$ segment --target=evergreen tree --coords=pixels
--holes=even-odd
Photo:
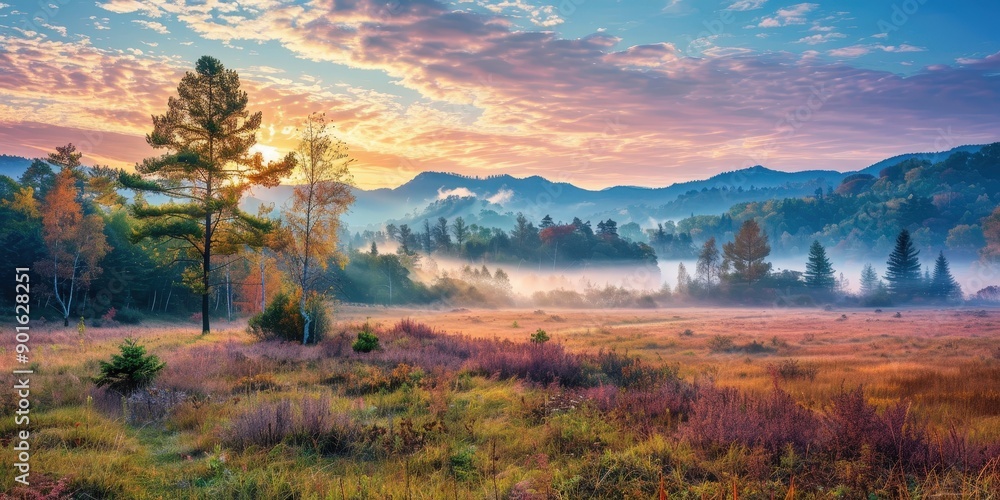
[[[424,231],[420,235],[420,240],[425,254],[430,255],[432,251],[432,229],[428,219],[424,219]]]
[[[439,217],[437,222],[432,230],[433,233],[434,243],[437,248],[445,251],[450,249],[451,245],[451,239],[448,227],[448,220],[444,217]]]
[[[861,274],[860,285],[860,292],[862,296],[869,297],[875,294],[880,289],[880,280],[876,272],[871,264],[866,264]]]
[[[734,270],[735,278],[750,285],[758,281],[770,272],[771,264],[764,260],[770,253],[770,249],[767,236],[752,218],[743,223],[733,242],[727,243],[723,246],[724,259]]]
[[[461,255],[462,246],[469,236],[469,229],[462,217],[458,217],[453,221],[452,227],[459,253]]]
[[[836,283],[834,276],[834,271],[831,263],[827,257],[824,247],[820,244],[818,240],[814,240],[810,248],[806,269],[805,276],[806,283],[809,287],[822,290],[831,290],[835,287]]]
[[[942,251],[936,260],[930,288],[930,295],[936,298],[945,299],[956,297],[961,295],[961,288],[950,272],[949,264]]]
[[[540,226],[542,229],[550,227],[554,225],[553,220],[550,215],[547,214],[542,218]]]
[[[894,295],[911,297],[919,293],[922,287],[921,268],[918,258],[919,251],[914,248],[909,232],[905,229],[898,234],[895,247],[888,260],[885,278],[888,282],[889,291]]]
[[[138,192],[168,197],[173,202],[152,206],[139,197],[131,207],[132,214],[143,223],[137,227],[135,238],[170,239],[179,242],[185,253],[176,259],[193,264],[186,274],[188,284],[202,298],[202,331],[209,334],[209,299],[215,286],[212,278],[214,268],[232,263],[218,263],[218,257],[234,254],[245,245],[254,248],[263,247],[265,235],[274,229],[274,223],[268,219],[251,215],[240,209],[240,200],[255,185],[275,187],[282,177],[290,174],[297,161],[291,153],[279,162],[265,163],[261,154],[251,154],[262,119],[261,112],[251,113],[247,110],[248,96],[240,87],[239,77],[235,71],[226,69],[216,58],[205,56],[197,61],[195,71],[186,73],[177,88],[178,95],[169,98],[165,115],[153,116],[153,131],[145,137],[151,148],[168,150],[166,155],[146,159],[136,166],[137,174],[122,173],[120,179],[123,186]]]

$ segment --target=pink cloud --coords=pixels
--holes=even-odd
[[[518,175],[538,174],[591,187],[619,184],[661,185],[760,163],[776,169],[859,168],[893,154],[998,139],[996,109],[1000,101],[994,61],[963,60],[955,67],[928,68],[908,77],[824,60],[815,53],[804,56],[782,53],[712,53],[700,58],[686,57],[668,43],[621,47],[619,39],[603,32],[576,39],[562,39],[556,33],[519,31],[504,17],[451,11],[434,0],[386,4],[369,0],[348,1],[318,0],[306,5],[262,3],[249,10],[209,3],[193,6],[164,2],[143,4],[145,16],[174,16],[203,37],[226,42],[278,42],[296,57],[382,72],[423,97],[406,105],[398,97],[365,89],[326,86],[253,67],[240,69],[254,109],[266,110],[260,141],[279,148],[294,147],[294,128],[310,111],[324,111],[360,159],[356,176],[363,184],[399,184],[421,168],[479,174],[506,172]],[[112,53],[78,43],[52,46],[11,41],[16,49],[0,55],[0,65],[12,71],[0,75],[0,121],[15,123],[28,114],[47,124],[62,123],[82,130],[104,127],[139,137],[149,129],[149,114],[161,112],[181,73],[191,62]],[[783,23],[799,23],[815,4],[802,4],[777,11]],[[113,10],[141,9],[127,2],[116,2]],[[855,51],[890,50],[887,46],[856,46]],[[72,59],[81,55],[87,63],[74,66]],[[901,44],[890,51],[916,50]]]

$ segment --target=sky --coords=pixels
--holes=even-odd
[[[296,147],[296,129],[311,112],[324,112],[357,161],[352,167],[355,181],[362,188],[394,187],[427,170],[477,175],[537,175],[594,189],[617,185],[663,186],[758,164],[784,171],[814,169],[857,170],[893,155],[1000,141],[1000,34],[991,23],[1000,16],[1000,3],[965,0],[855,0],[801,2],[772,0],[386,0],[240,1],[196,0],[0,0],[0,153],[36,157],[70,141],[85,153],[84,162],[126,167],[155,154],[144,139],[183,75],[201,55],[212,55],[239,73],[251,110],[264,112],[257,149],[272,159]]]

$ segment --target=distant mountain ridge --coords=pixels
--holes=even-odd
[[[567,182],[555,182],[538,175],[520,178],[505,174],[482,177],[440,172],[423,172],[398,187],[367,190],[355,189],[356,202],[345,219],[352,229],[378,226],[389,220],[412,224],[442,216],[450,218],[460,215],[473,221],[497,217],[509,218],[511,214],[522,212],[536,220],[547,214],[560,221],[580,217],[586,220],[619,215],[623,222],[639,218],[675,218],[720,212],[729,208],[718,204],[739,201],[756,201],[810,195],[817,189],[829,190],[836,187],[848,174],[867,173],[877,177],[882,169],[912,158],[939,161],[958,151],[977,152],[983,145],[965,145],[943,152],[905,154],[886,159],[857,171],[809,170],[794,172],[783,172],[758,165],[717,174],[705,179],[682,182],[662,187],[614,186],[598,190],[588,190]],[[264,203],[280,205],[290,198],[293,186],[284,185],[268,189],[256,189],[246,203],[251,207]],[[0,174],[17,179],[30,164],[31,159],[0,154]],[[719,201],[709,197],[703,200],[696,199],[695,192],[714,190],[726,193]]]

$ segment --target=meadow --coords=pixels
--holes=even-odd
[[[220,322],[213,333],[202,336],[195,322],[161,322],[86,328],[83,334],[55,323],[34,326],[32,397],[32,487],[16,487],[11,467],[0,468],[0,488],[11,498],[745,498],[997,498],[1000,485],[1000,309],[766,309],[676,308],[652,310],[416,309],[336,306],[334,331],[315,346],[255,341],[242,321]],[[125,337],[135,337],[166,364],[152,388],[125,399],[92,383],[100,361],[110,358]],[[13,391],[3,390],[0,460],[12,464]],[[350,346],[365,324],[380,338],[380,350],[356,353]],[[0,371],[11,372],[12,338],[3,337]],[[529,341],[541,329],[549,341]]]

